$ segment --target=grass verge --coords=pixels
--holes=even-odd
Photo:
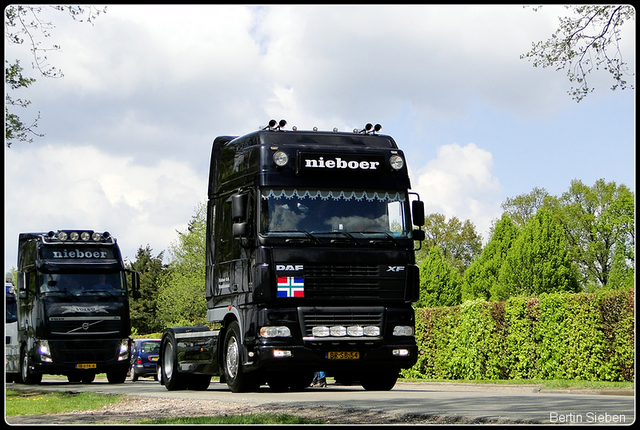
[[[5,412],[6,416],[60,413],[81,410],[93,410],[98,409],[104,406],[122,402],[127,397],[124,395],[108,395],[89,392],[46,392],[35,390],[16,390],[8,389],[6,392],[6,407]]]

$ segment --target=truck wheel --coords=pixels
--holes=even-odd
[[[81,382],[81,378],[79,374],[75,373],[70,373],[72,374],[68,374],[67,377],[69,383],[79,383]]]
[[[167,336],[164,342],[164,346],[162,352],[161,367],[162,375],[162,379],[166,388],[170,391],[177,390],[181,390],[186,388],[186,375],[180,374],[177,368],[178,363],[177,356],[177,348],[175,338],[172,336]]]
[[[36,374],[32,373],[29,367],[29,355],[27,351],[26,347],[23,347],[21,351],[21,380],[23,384],[40,384],[42,379],[42,374]]]
[[[190,375],[188,383],[188,389],[196,391],[203,391],[207,390],[210,384],[211,380],[211,375],[201,375]]]
[[[399,372],[396,368],[395,370],[388,370],[375,373],[374,372],[361,376],[360,381],[364,389],[370,391],[389,391],[396,385]]]
[[[156,375],[155,380],[159,382],[160,384],[161,385],[165,385],[164,382],[162,371],[162,366],[160,361],[159,360],[157,364]]]
[[[234,393],[238,392],[257,391],[260,385],[260,381],[257,374],[245,373],[243,369],[241,355],[240,332],[238,324],[235,321],[230,324],[226,333],[223,345],[223,360],[224,374],[228,387]]]
[[[127,374],[126,370],[124,371],[118,370],[120,371],[114,371],[106,372],[107,379],[109,384],[121,384],[125,382]]]

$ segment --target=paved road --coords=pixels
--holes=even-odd
[[[207,391],[167,391],[163,386],[149,379],[142,379],[137,382],[112,385],[100,379],[91,384],[69,384],[64,379],[45,378],[38,389],[63,391],[68,390],[107,393],[125,393],[131,395],[167,398],[205,399],[265,406],[271,404],[313,407],[368,409],[387,413],[454,418],[468,418],[491,421],[533,422],[544,423],[607,423],[611,424],[620,423],[628,425],[635,421],[635,396],[628,392],[611,392],[604,394],[600,392],[580,390],[573,392],[567,390],[547,391],[533,385],[503,386],[476,384],[435,383],[417,383],[399,382],[392,391],[384,392],[365,391],[359,386],[348,387],[331,385],[323,389],[310,389],[299,392],[274,393],[265,386],[257,393],[231,393],[224,384],[213,382]]]

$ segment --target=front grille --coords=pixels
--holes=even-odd
[[[332,266],[310,265],[306,264],[305,267],[305,275],[312,277],[346,277],[350,278],[357,277],[379,277],[379,266]]]
[[[93,335],[100,334],[116,334],[120,332],[122,327],[121,317],[115,316],[109,317],[50,317],[51,334],[74,335],[80,335],[89,334]]]
[[[54,361],[60,361],[64,363],[100,362],[104,362],[116,359],[119,351],[119,342],[112,340],[89,341],[77,340],[71,341],[50,341]]]
[[[382,330],[384,315],[384,307],[371,307],[337,308],[329,307],[325,308],[301,307],[298,310],[303,332],[307,336],[312,336],[312,328],[318,326],[377,326]]]
[[[305,298],[316,299],[338,299],[342,298],[355,299],[404,299],[405,282],[403,278],[385,278],[381,276],[380,267],[376,265],[342,266],[330,266],[305,264],[304,271]]]

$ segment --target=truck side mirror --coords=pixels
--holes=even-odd
[[[132,298],[136,299],[140,299],[142,296],[141,297],[140,286],[140,273],[135,271],[127,270],[127,272],[131,274],[131,279],[132,283],[131,288],[131,294]]]
[[[420,227],[424,225],[425,219],[424,203],[419,200],[414,200],[412,203],[412,212],[413,224]]]
[[[19,299],[26,300],[28,297],[26,278],[26,274],[24,273],[19,273],[18,276],[17,283],[18,295]]]
[[[234,194],[231,199],[232,209],[232,217],[233,221],[237,223],[246,221],[247,214],[248,198],[248,194]]]
[[[247,221],[248,201],[249,193],[245,193],[243,194],[235,194],[231,196],[232,214],[232,218],[234,222],[232,229],[233,237],[240,238],[247,238],[250,234],[250,225]]]

